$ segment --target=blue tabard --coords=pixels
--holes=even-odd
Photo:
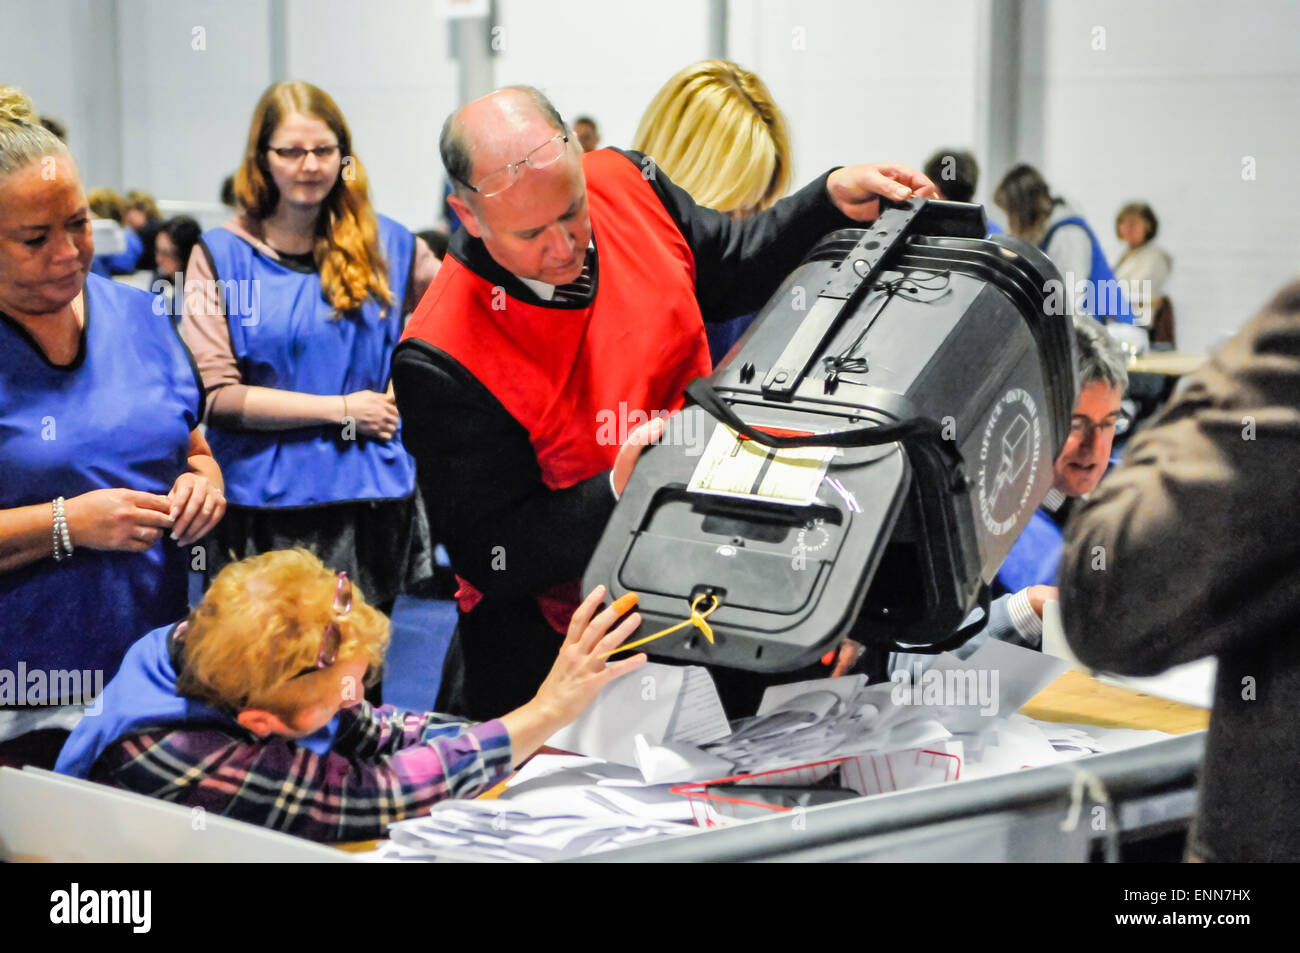
[[[177,673],[171,660],[169,640],[176,624],[161,626],[146,634],[130,647],[117,674],[71,733],[59,755],[55,767],[55,772],[86,778],[100,755],[117,740],[150,728],[166,729],[216,727],[233,734],[249,733],[231,715],[205,703],[176,695]],[[336,715],[329,723],[312,735],[297,739],[293,742],[323,756],[328,753],[337,734],[340,718]]]
[[[92,274],[86,279],[83,339],[79,356],[68,367],[53,367],[24,329],[7,317],[0,318],[0,510],[50,502],[56,496],[72,498],[97,489],[124,488],[164,495],[187,469],[190,433],[198,425],[202,396],[196,370],[167,315],[155,314],[153,295]],[[110,679],[128,646],[143,632],[184,615],[187,607],[188,550],[182,551],[166,535],[144,554],[98,551],[79,545],[73,533],[74,555],[60,564],[49,557],[0,575],[0,668],[13,670],[20,659],[28,669],[100,669]]]
[[[1087,234],[1091,244],[1092,254],[1088,279],[1094,291],[1092,316],[1103,323],[1107,321],[1130,324],[1134,324],[1134,317],[1126,293],[1121,289],[1112,309],[1109,294],[1105,293],[1103,282],[1116,282],[1115,276],[1094,233],[1082,217],[1072,215],[1057,222],[1048,229],[1039,247],[1044,251],[1055,232],[1063,226],[1072,225],[1081,227]]]
[[[413,234],[392,220],[378,215],[380,237],[394,304],[385,306],[371,297],[358,309],[337,317],[322,292],[319,274],[298,272],[266,255],[225,228],[211,229],[202,240],[224,292],[231,344],[244,384],[318,395],[344,395],[362,390],[387,391],[392,356],[403,330],[402,306],[410,279],[414,250]],[[398,435],[389,442],[369,440],[357,432],[354,439],[344,439],[344,429],[337,424],[271,432],[209,428],[208,439],[225,477],[227,500],[236,505],[257,508],[299,508],[349,501],[401,499],[413,493],[415,468]]]
[[[1007,593],[1014,593],[1031,586],[1040,585],[1055,585],[1063,549],[1063,531],[1050,515],[1040,508],[1036,510],[1016,540],[995,577],[992,592],[994,597]]]

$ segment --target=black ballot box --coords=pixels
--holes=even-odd
[[[587,569],[583,590],[605,583],[611,597],[637,591],[645,634],[705,612],[712,639],[690,624],[646,647],[663,658],[763,672],[787,672],[808,665],[850,633],[878,649],[898,647],[935,651],[960,644],[976,629],[962,624],[987,598],[987,585],[1052,483],[1052,465],[1067,436],[1077,387],[1072,325],[1056,268],[1036,248],[1003,234],[986,239],[983,211],[979,206],[914,199],[886,209],[870,228],[839,230],[824,237],[771,297],[747,332],[711,375],[689,386],[687,407],[669,419],[664,439],[643,452]]]

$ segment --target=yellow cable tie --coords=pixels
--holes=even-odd
[[[712,629],[706,620],[720,605],[720,601],[714,593],[702,593],[691,603],[691,615],[687,620],[631,643],[625,644],[601,655],[602,659],[646,644],[687,626],[693,626],[699,629],[711,645],[715,642]],[[698,611],[699,602],[706,596],[713,599],[713,603],[708,610],[702,613]]]

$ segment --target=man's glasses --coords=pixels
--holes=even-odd
[[[321,146],[310,149],[296,146],[290,147],[269,147],[268,151],[272,152],[282,159],[293,162],[300,161],[309,153],[322,161],[336,155],[339,151],[340,146],[336,145]]]
[[[353,599],[353,586],[345,570],[337,573],[337,583],[333,608],[336,618],[329,623],[324,632],[315,664],[305,668],[290,678],[296,678],[328,667],[336,663],[343,638],[338,622],[351,612]]]
[[[1106,419],[1099,424],[1086,417],[1073,417],[1070,425],[1071,433],[1080,436],[1086,440],[1095,432],[1104,435],[1109,434],[1123,434],[1128,430],[1132,420],[1125,414],[1121,413],[1118,417]]]
[[[559,160],[565,153],[569,139],[568,134],[558,134],[529,153],[519,161],[489,173],[481,179],[477,186],[465,183],[470,189],[485,198],[504,192],[517,182],[522,173],[523,166],[527,165],[538,170],[549,167]]]

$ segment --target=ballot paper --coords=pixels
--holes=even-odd
[[[775,501],[797,505],[808,505],[814,500],[830,461],[836,453],[835,448],[813,447],[776,450],[739,436],[732,428],[717,424],[688,484],[688,490],[725,496]]]
[[[378,849],[374,859],[410,861],[540,862],[595,853],[654,838],[677,836],[691,833],[693,828],[675,821],[641,817],[610,810],[588,816],[572,812],[542,813],[512,801],[489,800],[449,801],[436,804],[428,816],[395,823],[389,827],[389,840]]]
[[[1098,673],[1099,680],[1194,707],[1209,709],[1213,708],[1213,699],[1217,673],[1217,659],[1207,658],[1172,668],[1157,676],[1116,676]]]
[[[547,743],[550,747],[634,767],[637,763],[635,738],[640,734],[651,744],[670,742],[700,746],[727,736],[731,729],[711,676],[700,666],[674,666],[655,663],[648,663],[606,685],[593,703],[577,721],[553,735]]]
[[[1048,600],[1043,603],[1042,621],[1043,625],[1041,641],[1042,653],[1062,659],[1074,668],[1087,672],[1089,668],[1081,663],[1070,648],[1065,637],[1060,603],[1056,600]]]
[[[1207,709],[1212,708],[1217,666],[1216,659],[1208,658],[1174,667],[1159,675],[1144,677],[1111,675],[1097,672],[1096,677],[1101,681],[1192,706]],[[1042,645],[1043,652],[1064,659],[1072,666],[1084,671],[1089,671],[1072,652],[1065,637],[1059,602],[1051,600],[1044,602]]]
[[[751,774],[852,756],[870,752],[887,752],[919,747],[947,739],[951,734],[926,709],[893,704],[890,684],[867,686],[865,676],[857,675],[831,679],[820,679],[769,687],[754,717],[734,721],[732,735],[706,746],[707,752],[734,764],[736,772]]]

